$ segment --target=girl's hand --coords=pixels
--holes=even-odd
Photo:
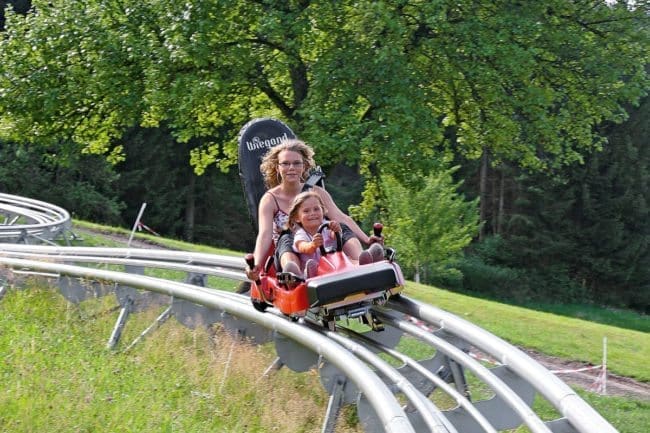
[[[314,246],[314,250],[322,245],[323,245],[323,237],[321,233],[316,233],[313,237],[311,242]]]

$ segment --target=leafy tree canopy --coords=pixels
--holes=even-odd
[[[324,165],[341,160],[360,164],[365,175],[385,172],[397,177],[429,171],[442,151],[450,150],[474,158],[488,148],[495,158],[511,160],[530,168],[541,168],[580,160],[586,152],[603,144],[593,127],[605,120],[620,121],[626,117],[621,104],[636,101],[649,87],[644,67],[648,62],[648,11],[645,1],[629,7],[626,2],[548,0],[540,3],[505,0],[367,1],[313,2],[306,0],[209,1],[131,0],[35,1],[27,16],[6,11],[6,30],[0,46],[3,61],[0,67],[0,135],[8,141],[42,143],[72,140],[82,152],[106,154],[112,162],[123,157],[119,141],[132,126],[154,127],[165,124],[181,144],[196,138],[190,159],[198,174],[214,162],[224,169],[235,162],[236,134],[240,126],[253,117],[276,116],[288,121],[300,136],[313,143]]]

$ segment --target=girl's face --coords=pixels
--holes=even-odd
[[[301,205],[297,215],[299,223],[308,231],[315,231],[322,222],[324,216],[323,209],[318,199],[314,197],[309,197]]]
[[[304,167],[304,162],[301,154],[294,151],[284,150],[278,153],[278,170],[283,180],[301,180]]]

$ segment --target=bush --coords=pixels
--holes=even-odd
[[[550,301],[554,303],[565,303],[584,302],[588,300],[587,291],[571,280],[564,269],[557,267],[542,271],[511,268],[505,266],[486,263],[480,256],[469,256],[459,262],[458,268],[462,274],[462,285],[456,283],[445,287],[470,293],[483,297],[512,301],[519,304],[531,302]]]
[[[462,274],[461,284],[453,281],[446,281],[444,287],[474,294],[479,296],[511,301],[519,304],[532,302],[549,301],[556,303],[565,303],[584,302],[589,300],[588,290],[577,283],[570,278],[569,270],[564,266],[555,264],[543,269],[535,268],[517,268],[506,265],[511,261],[503,247],[504,241],[500,236],[492,236],[487,238],[482,242],[474,245],[459,262],[457,267]]]
[[[461,290],[472,293],[478,294],[483,297],[512,298],[518,297],[517,295],[528,291],[524,285],[526,280],[522,275],[521,271],[514,269],[495,265],[487,263],[479,256],[470,256],[461,260],[457,266],[463,276]]]

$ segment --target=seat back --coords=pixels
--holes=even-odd
[[[258,227],[258,216],[257,211],[260,200],[266,189],[260,170],[260,166],[262,158],[270,148],[288,139],[292,139],[296,137],[292,130],[284,123],[276,119],[270,118],[258,118],[252,120],[241,128],[238,139],[238,159],[239,173],[251,220],[256,232]]]

